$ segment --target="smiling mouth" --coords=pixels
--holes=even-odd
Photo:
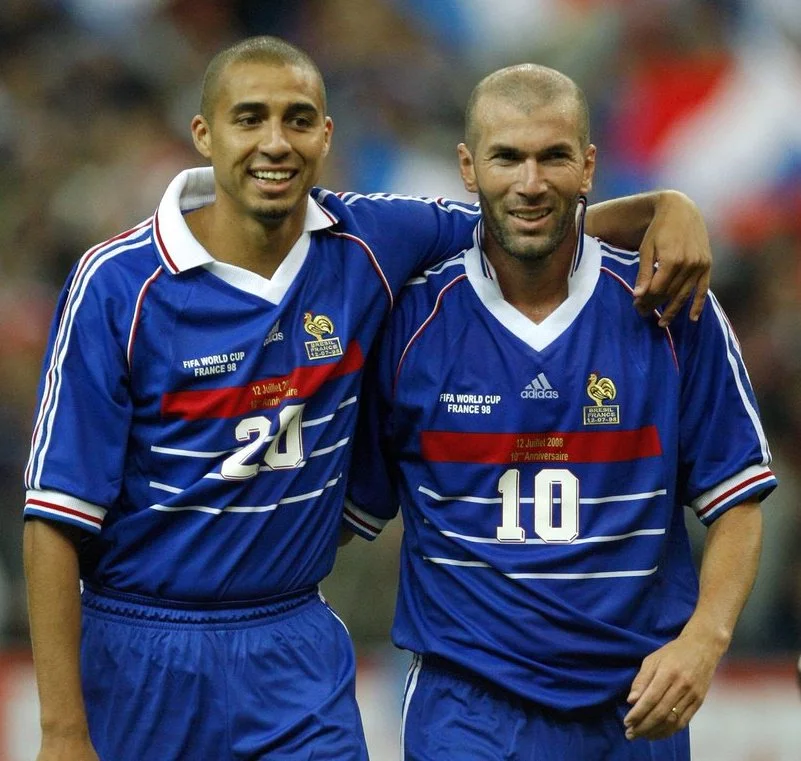
[[[535,222],[544,219],[551,213],[551,209],[540,209],[542,210],[530,211],[509,211],[510,215],[525,222]]]
[[[253,177],[261,181],[277,183],[282,183],[287,181],[295,175],[295,172],[291,170],[254,170],[250,172]]]

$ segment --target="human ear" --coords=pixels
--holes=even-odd
[[[465,189],[470,192],[478,193],[478,186],[475,171],[475,166],[472,154],[466,144],[461,143],[457,146],[457,150],[460,172]]]
[[[325,134],[324,141],[324,146],[322,156],[326,157],[330,150],[332,137],[334,126],[333,119],[329,116],[325,116],[324,129]]]
[[[589,144],[584,153],[584,165],[582,173],[582,184],[580,189],[580,193],[585,195],[589,193],[592,188],[592,184],[596,163],[596,156],[597,150],[595,145]]]
[[[204,117],[198,114],[193,119],[191,123],[191,129],[194,146],[203,157],[210,160],[211,158],[211,131],[207,121]]]

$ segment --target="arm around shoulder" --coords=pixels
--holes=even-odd
[[[709,237],[705,222],[698,206],[683,193],[671,189],[645,193],[614,199],[590,206],[587,211],[585,229],[588,235],[600,238],[620,247],[640,251],[640,263],[635,290],[635,306],[643,315],[648,314],[661,305],[666,306],[659,316],[661,326],[668,325],[694,291],[690,315],[694,321],[699,318],[709,288],[712,259]]]
[[[80,667],[81,609],[78,555],[79,529],[68,525],[33,518],[26,521],[23,540],[23,558],[28,591],[28,609],[35,669],[40,703],[42,742],[38,760],[65,759],[72,761],[98,761],[91,744],[81,686]]]

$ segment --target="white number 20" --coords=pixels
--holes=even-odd
[[[551,543],[569,543],[578,536],[579,516],[579,485],[577,477],[565,469],[543,469],[534,477],[534,531],[543,541]],[[510,469],[503,474],[498,483],[498,490],[502,498],[502,521],[495,532],[499,542],[522,543],[526,538],[526,531],[520,524],[520,472],[515,469]],[[559,499],[561,510],[561,519],[557,525],[554,519],[554,506],[557,500],[555,493],[557,489],[561,492]]]
[[[263,462],[270,470],[296,468],[303,460],[303,446],[301,434],[302,411],[305,405],[288,405],[279,411],[279,430],[264,454]],[[243,480],[257,476],[262,463],[258,461],[246,465],[248,460],[263,446],[269,438],[271,422],[265,415],[241,419],[235,430],[235,436],[238,441],[248,441],[255,435],[252,441],[227,458],[222,464],[221,475],[225,480]]]

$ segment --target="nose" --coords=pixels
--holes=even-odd
[[[534,157],[526,159],[521,165],[520,172],[520,181],[521,193],[528,195],[535,195],[542,191],[543,187],[543,178],[537,161]]]
[[[279,158],[286,155],[291,150],[291,146],[285,134],[284,126],[281,121],[270,120],[265,123],[261,138],[260,136],[259,150],[266,155],[272,158]]]

